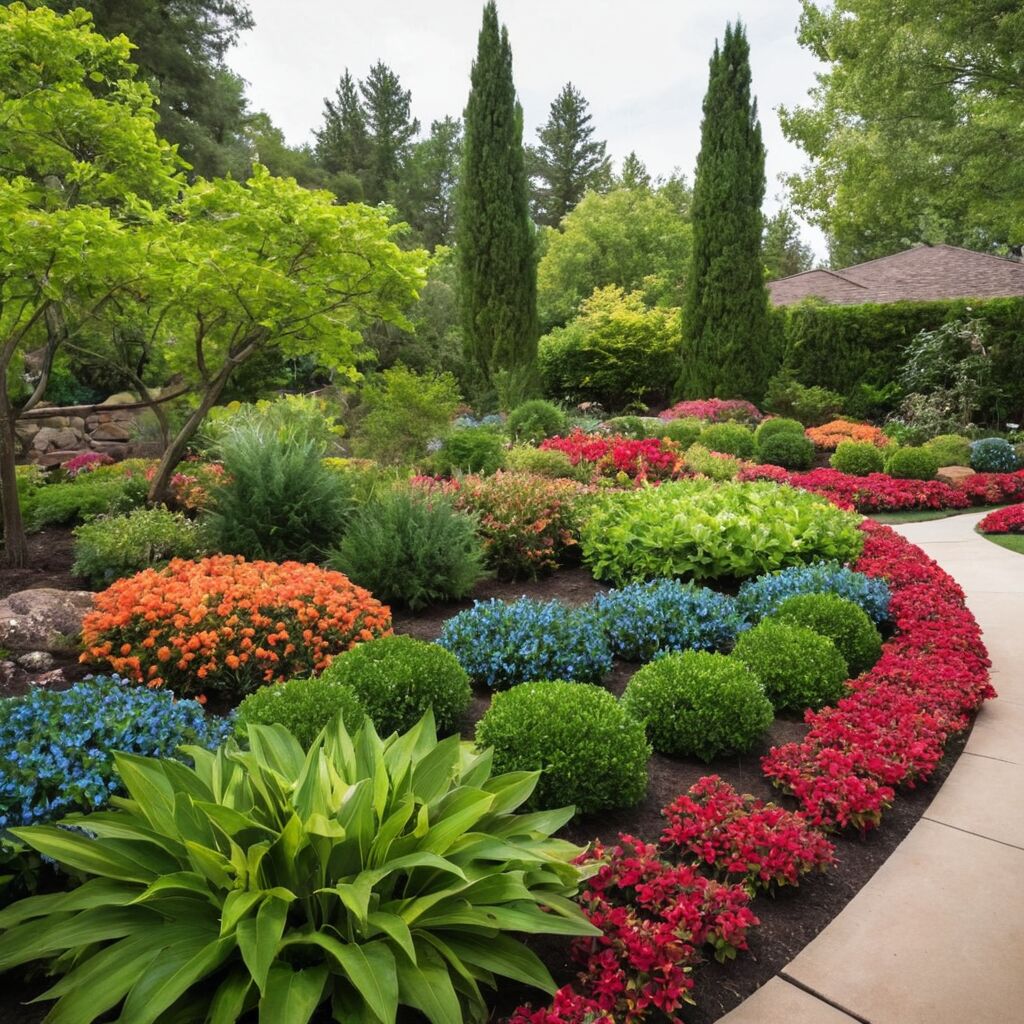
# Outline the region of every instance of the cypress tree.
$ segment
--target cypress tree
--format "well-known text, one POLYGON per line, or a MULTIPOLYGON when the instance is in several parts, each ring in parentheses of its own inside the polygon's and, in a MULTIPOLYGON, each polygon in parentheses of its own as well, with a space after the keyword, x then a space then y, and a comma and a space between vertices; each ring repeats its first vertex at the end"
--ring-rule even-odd
POLYGON ((676 390, 681 397, 743 397, 757 401, 762 396, 770 370, 768 302, 761 257, 762 205, 765 189, 764 152, 755 99, 751 97, 749 47, 742 24, 727 25, 723 46, 716 45, 710 63, 709 86, 704 100, 700 148, 693 193, 693 252, 683 318, 683 365, 676 390))
POLYGON ((467 353, 489 385, 504 370, 525 385, 535 366, 538 332, 536 306, 536 260, 534 230, 529 213, 528 185, 522 141, 522 111, 516 97, 512 74, 512 56, 506 27, 499 25, 496 4, 491 0, 484 9, 477 54, 471 73, 471 89, 464 117, 463 163, 457 196, 457 246, 461 312, 467 353))

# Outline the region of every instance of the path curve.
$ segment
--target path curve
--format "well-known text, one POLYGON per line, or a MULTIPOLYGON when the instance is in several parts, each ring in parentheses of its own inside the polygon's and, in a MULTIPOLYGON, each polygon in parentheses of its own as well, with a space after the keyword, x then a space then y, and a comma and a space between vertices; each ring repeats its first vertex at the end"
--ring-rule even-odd
POLYGON ((1024 556, 999 547, 973 531, 984 512, 894 528, 933 558, 964 588, 968 606, 981 627, 992 662, 992 681, 1000 698, 982 705, 963 753, 924 814, 884 864, 838 916, 777 975, 718 1024, 1015 1024, 1024 1020, 1024 556))

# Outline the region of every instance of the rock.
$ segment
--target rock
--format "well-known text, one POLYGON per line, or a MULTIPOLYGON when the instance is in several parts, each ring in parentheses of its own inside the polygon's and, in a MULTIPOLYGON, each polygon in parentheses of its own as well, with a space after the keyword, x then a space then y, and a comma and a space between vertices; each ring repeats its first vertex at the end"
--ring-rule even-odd
POLYGON ((111 395, 100 404, 103 406, 128 405, 136 403, 138 400, 136 396, 130 392, 125 391, 111 395))
POLYGON ((120 423, 108 422, 98 426, 90 433, 90 441, 105 441, 109 442, 113 441, 125 443, 130 441, 132 436, 130 431, 120 423))
POLYGON ((0 646, 14 652, 34 652, 67 653, 76 651, 83 617, 92 607, 93 592, 83 591, 66 591, 49 588, 39 588, 17 592, 0 601, 0 646))
POLYGON ((55 663, 53 656, 48 651, 34 651, 18 656, 16 659, 17 664, 26 671, 36 673, 49 671, 54 667, 55 663))
POLYGON ((69 417, 55 415, 48 417, 35 419, 36 424, 41 428, 53 428, 59 430, 68 427, 70 424, 69 417))
POLYGON ((56 450, 43 453, 39 455, 35 460, 36 464, 46 467, 61 465, 80 454, 83 449, 76 448, 69 450, 56 450))
POLYGON ((936 479, 947 484, 956 484, 963 480, 975 475, 975 470, 962 466, 947 466, 939 469, 936 475, 936 479))
POLYGON ((48 686, 60 684, 64 682, 64 672, 60 669, 54 669, 29 680, 32 686, 48 686))
POLYGON ((91 449, 97 452, 111 456, 115 461, 119 461, 129 456, 132 449, 132 445, 125 442, 117 442, 113 441, 107 442, 94 440, 90 442, 91 449))
POLYGON ((42 451, 46 451, 55 445, 56 439, 59 432, 56 428, 46 427, 40 429, 35 435, 32 441, 32 446, 35 450, 42 451))

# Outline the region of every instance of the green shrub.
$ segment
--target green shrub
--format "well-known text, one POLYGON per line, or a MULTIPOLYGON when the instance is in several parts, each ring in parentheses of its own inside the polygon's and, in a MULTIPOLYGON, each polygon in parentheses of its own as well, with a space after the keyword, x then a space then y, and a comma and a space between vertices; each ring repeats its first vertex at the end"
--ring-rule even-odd
POLYGON ((762 421, 755 430, 755 442, 759 445, 777 434, 792 434, 804 436, 804 425, 796 419, 783 417, 772 417, 762 421))
POLYGON ((561 408, 551 402, 541 399, 531 399, 519 405, 509 413, 506 423, 506 429, 513 440, 538 444, 547 437, 562 434, 568 429, 568 418, 561 408))
POLYGON ((328 565, 338 569, 359 585, 367 588, 380 600, 415 610, 436 602, 461 598, 467 595, 483 574, 483 546, 477 536, 473 517, 454 509, 450 499, 441 494, 421 492, 399 487, 375 495, 355 514, 342 541, 328 556, 328 565))
POLYGON ((808 492, 770 483, 720 484, 697 480, 664 483, 661 487, 603 495, 581 531, 581 545, 585 561, 597 578, 617 584, 658 577, 691 576, 697 579, 752 576, 786 566, 833 558, 843 564, 857 559, 865 539, 859 527, 860 518, 808 492))
POLYGON ((667 655, 641 668, 629 681, 622 699, 623 707, 630 716, 644 723, 655 751, 674 756, 694 756, 708 762, 720 755, 746 752, 754 745, 774 719, 772 707, 757 676, 742 662, 722 654, 688 651, 667 655))
POLYGON ((74 528, 75 539, 73 573, 88 578, 95 588, 101 589, 115 579, 131 575, 151 566, 162 566, 173 558, 193 559, 207 553, 209 546, 205 529, 185 516, 162 507, 147 509, 137 509, 124 516, 102 516, 74 528))
POLYGON ((794 596, 783 602, 769 618, 782 622, 805 627, 831 640, 846 661, 850 675, 855 677, 872 667, 881 655, 881 636, 869 617, 858 605, 835 594, 805 594, 794 596))
POLYGON ((758 442, 757 449, 758 461, 764 464, 776 465, 791 470, 807 470, 812 466, 814 459, 814 445, 803 433, 777 432, 758 442))
POLYGON ((351 688, 379 732, 384 735, 411 728, 428 710, 432 710, 439 732, 446 735, 457 731, 472 699, 469 678, 453 654, 438 645, 405 636, 388 636, 359 645, 335 658, 321 678, 351 688))
POLYGON ((0 970, 60 957, 69 970, 42 999, 59 1000, 51 1017, 92 1021, 112 1011, 124 1021, 229 1021, 256 1016, 280 1023, 310 1021, 323 1003, 326 1014, 359 1021, 405 1019, 407 1007, 440 1024, 484 1019, 489 1011, 476 985, 507 977, 553 992, 556 986, 540 960, 517 939, 521 934, 598 935, 572 901, 582 877, 572 862, 581 850, 549 836, 571 818, 571 810, 523 816, 514 813, 531 795, 539 774, 527 773, 491 777, 489 754, 474 754, 453 737, 438 743, 428 718, 404 736, 380 740, 368 722, 352 737, 339 721, 308 752, 281 726, 250 726, 248 752, 225 746, 214 753, 192 748, 193 767, 166 760, 118 754, 115 762, 129 797, 119 810, 64 821, 87 829, 42 825, 14 830, 19 840, 87 880, 72 891, 18 902, 0 912, 0 970))
POLYGON ((38 531, 49 526, 74 524, 96 516, 123 513, 144 505, 148 486, 144 478, 103 477, 91 480, 92 474, 86 474, 71 482, 47 484, 32 490, 26 495, 22 505, 23 517, 28 531, 38 531))
POLYGON ((816 426, 834 419, 843 412, 844 402, 843 395, 819 386, 808 387, 800 383, 787 374, 781 372, 770 380, 762 406, 782 417, 791 417, 806 426, 816 426))
POLYGON ((505 460, 504 442, 500 434, 488 427, 470 427, 455 430, 446 437, 440 448, 430 459, 435 471, 443 475, 452 475, 457 472, 491 474, 502 468, 505 460))
POLYGON ((895 449, 888 454, 885 460, 885 472, 895 478, 903 479, 926 480, 934 479, 940 464, 936 452, 926 448, 904 447, 895 449))
POLYGON ((476 744, 482 748, 493 748, 495 771, 542 771, 531 805, 543 809, 572 803, 580 814, 633 805, 643 798, 647 785, 647 768, 650 752, 643 725, 628 717, 614 696, 602 688, 584 683, 557 681, 526 683, 506 692, 496 694, 476 729, 476 744))
POLYGON ((659 436, 654 428, 659 421, 654 418, 630 415, 614 417, 605 420, 602 426, 604 431, 614 435, 636 439, 644 439, 651 436, 659 436))
POLYGON ((338 715, 342 717, 347 731, 354 732, 363 722, 364 710, 353 689, 326 677, 296 679, 262 687, 245 697, 237 708, 236 728, 242 736, 246 736, 250 725, 281 725, 291 733, 306 750, 310 747, 320 732, 338 715))
POLYGON ((689 472, 705 476, 714 481, 725 481, 734 480, 741 468, 741 462, 735 457, 719 453, 713 453, 701 444, 693 444, 686 451, 684 457, 685 467, 689 472))
POLYGON ((831 640, 810 629, 768 619, 740 635, 732 655, 750 668, 759 679, 770 701, 777 710, 790 710, 802 713, 806 708, 818 709, 839 700, 846 692, 846 681, 849 675, 847 663, 831 640))
POLYGON ((683 417, 673 420, 659 420, 656 428, 651 430, 651 436, 662 438, 667 438, 678 443, 683 450, 687 449, 696 442, 706 425, 703 421, 690 417, 683 417))
POLYGON ((732 423, 718 423, 706 427, 699 436, 698 443, 712 451, 730 455, 743 459, 752 459, 755 452, 755 444, 753 432, 740 424, 732 423))
POLYGON ((528 445, 516 445, 507 453, 506 462, 509 471, 527 473, 554 479, 564 478, 579 479, 580 473, 565 453, 557 450, 541 450, 528 445))
POLYGON ((860 442, 849 440, 840 441, 829 461, 831 467, 843 473, 860 476, 883 472, 885 458, 881 449, 871 442, 860 442))
POLYGON ((970 466, 970 439, 961 435, 953 434, 938 435, 928 441, 922 446, 935 455, 940 466, 970 466))
POLYGON ((1017 453, 1011 444, 1003 438, 995 437, 987 437, 973 441, 970 446, 971 461, 969 466, 979 472, 999 473, 1012 472, 1018 467, 1017 453))

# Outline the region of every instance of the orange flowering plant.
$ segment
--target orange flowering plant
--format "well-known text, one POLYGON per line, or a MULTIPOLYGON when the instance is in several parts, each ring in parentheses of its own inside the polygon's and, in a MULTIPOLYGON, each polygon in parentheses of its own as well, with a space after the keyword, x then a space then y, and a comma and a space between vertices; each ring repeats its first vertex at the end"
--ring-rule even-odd
POLYGON ((872 443, 879 448, 885 448, 890 442, 890 438, 880 429, 869 424, 857 423, 842 419, 837 419, 820 426, 807 428, 805 432, 807 437, 819 448, 827 450, 835 450, 840 442, 847 440, 872 443))
POLYGON ((326 570, 311 564, 247 561, 239 556, 217 555, 194 561, 175 558, 163 569, 150 569, 118 581, 94 598, 94 607, 83 620, 83 663, 108 666, 116 673, 152 687, 167 686, 180 696, 215 691, 238 697, 264 684, 322 671, 335 656, 362 642, 391 633, 391 610, 339 572, 326 570))

